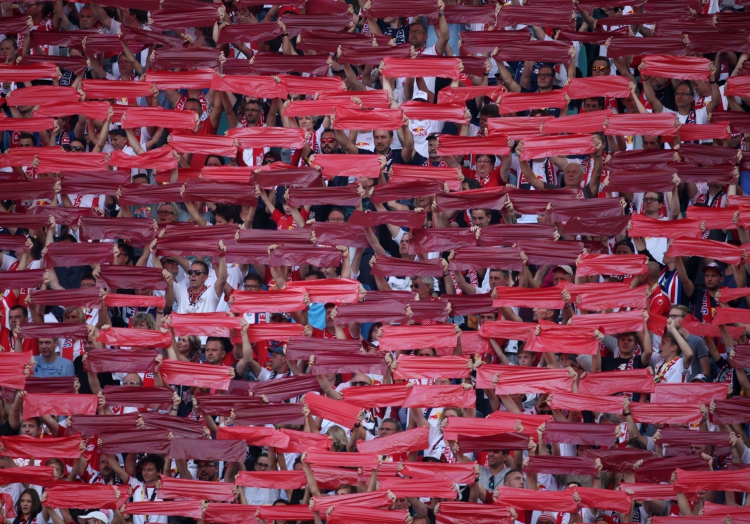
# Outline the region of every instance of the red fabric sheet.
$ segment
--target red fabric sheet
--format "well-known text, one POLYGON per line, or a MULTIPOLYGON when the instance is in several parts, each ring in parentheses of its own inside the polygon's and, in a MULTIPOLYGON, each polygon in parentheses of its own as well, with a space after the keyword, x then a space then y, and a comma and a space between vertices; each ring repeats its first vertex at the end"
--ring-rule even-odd
POLYGON ((522 141, 523 145, 523 151, 520 156, 520 160, 527 160, 544 158, 560 154, 567 155, 585 155, 594 152, 595 148, 592 137, 588 135, 568 135, 564 136, 544 137, 534 137, 526 138, 522 141))
POLYGON ((296 489, 304 487, 307 483, 304 471, 298 470, 290 471, 240 471, 235 480, 235 485, 243 487, 254 487, 270 489, 296 489))
POLYGON ((295 94, 304 94, 313 95, 317 93, 341 91, 344 89, 343 84, 338 78, 332 77, 303 77, 295 75, 279 75, 283 83, 286 85, 289 92, 295 94))
MULTIPOLYGON (((695 455, 679 455, 679 456, 663 458, 654 458, 644 461, 643 465, 635 471, 635 476, 636 482, 669 482, 672 474, 676 469, 688 469, 692 471, 709 471, 708 463, 699 456, 695 455)), ((638 493, 636 493, 636 500, 641 500, 638 493)), ((661 490, 658 494, 665 494, 661 490)), ((621 489, 627 489, 622 486, 621 489)))
POLYGON ((462 453, 467 453, 507 449, 518 450, 522 450, 527 449, 530 440, 528 436, 517 432, 499 432, 499 433, 476 437, 465 436, 461 434, 457 435, 457 442, 462 453))
POLYGON ((610 170, 609 181, 607 185, 607 191, 620 192, 668 192, 674 189, 674 184, 673 179, 675 172, 671 169, 660 169, 650 170, 645 172, 640 169, 627 168, 623 169, 610 170))
MULTIPOLYGON (((587 112, 569 116, 564 116, 544 123, 541 127, 541 131, 546 134, 564 133, 574 129, 579 133, 595 133, 603 131, 605 122, 608 116, 612 114, 610 110, 600 110, 602 111, 587 112)), ((597 79, 603 77, 593 77, 597 79)))
POLYGON ((492 154, 498 156, 506 155, 510 153, 507 143, 507 138, 502 136, 476 137, 466 137, 458 136, 444 135, 439 138, 438 145, 438 155, 445 156, 464 154, 492 154))
POLYGON ((97 288, 81 288, 83 289, 61 290, 31 290, 29 294, 30 295, 32 304, 68 307, 72 307, 93 308, 97 309, 102 307, 102 299, 97 288))
MULTIPOLYGON (((260 52, 250 59, 250 71, 259 75, 276 75, 282 73, 305 73, 320 76, 325 76, 328 71, 327 57, 323 55, 280 55, 273 53, 260 52)), ((286 92, 286 86, 283 86, 284 92, 286 92)))
POLYGON ((277 448, 277 451, 288 453, 301 453, 311 449, 328 450, 331 442, 330 436, 319 434, 314 434, 282 428, 279 431, 289 437, 289 444, 285 447, 281 448, 277 448))
POLYGON ((678 121, 673 113, 647 113, 645 114, 624 114, 612 115, 609 119, 609 124, 605 130, 605 135, 613 135, 617 136, 632 135, 649 135, 674 136, 677 132, 676 124, 678 121))
POLYGON ((312 373, 316 375, 346 373, 383 374, 386 370, 386 365, 381 356, 377 354, 348 353, 344 354, 340 352, 320 352, 315 355, 315 363, 312 368, 312 373))
POLYGON ((740 206, 732 206, 721 208, 706 208, 694 206, 689 206, 687 210, 687 218, 695 220, 699 222, 706 222, 705 229, 732 229, 736 228, 733 218, 735 212, 740 212, 740 206))
POLYGON ((467 463, 452 463, 414 462, 410 462, 405 464, 402 474, 414 479, 437 480, 447 480, 459 484, 470 484, 474 482, 474 467, 475 463, 471 462, 467 463))
POLYGON ((714 259, 734 265, 739 265, 741 261, 744 249, 721 242, 705 240, 676 239, 668 249, 668 256, 703 256, 708 252, 714 259))
MULTIPOLYGON (((38 459, 45 458, 76 459, 81 457, 81 445, 82 441, 80 435, 74 435, 66 437, 51 437, 43 439, 34 438, 26 435, 21 436, 3 437, 0 441, 3 447, 2 456, 14 458, 34 458, 38 459)), ((59 505, 54 507, 77 507, 59 505)))
POLYGON ((606 286, 598 285, 598 289, 594 291, 584 291, 579 294, 580 300, 580 307, 585 310, 598 311, 627 307, 641 309, 645 309, 647 305, 646 285, 621 292, 617 297, 611 295, 606 286))
POLYGON ((640 460, 647 460, 653 458, 654 455, 650 452, 633 448, 612 448, 608 449, 588 449, 584 452, 584 456, 595 459, 599 459, 602 463, 604 471, 621 472, 633 472, 635 469, 635 463, 640 460))
MULTIPOLYGON (((449 228, 423 228, 417 229, 412 232, 412 239, 409 246, 409 250, 410 254, 421 254, 433 252, 439 252, 453 249, 468 248, 476 246, 476 236, 474 232, 468 229, 449 228)), ((440 196, 438 199, 440 208, 440 196)))
POLYGON ((289 190, 290 197, 288 203, 293 206, 331 204, 329 205, 348 206, 355 206, 360 204, 362 198, 358 192, 356 184, 342 187, 310 188, 293 188, 289 190))
POLYGON ((398 498, 413 497, 433 497, 442 499, 453 500, 456 498, 457 492, 452 489, 453 484, 450 480, 436 479, 422 479, 418 482, 414 482, 410 479, 394 478, 385 478, 380 480, 381 488, 390 491, 398 498))
POLYGON ((256 324, 249 327, 248 332, 248 336, 251 342, 255 342, 267 340, 287 340, 291 336, 301 336, 303 333, 303 326, 296 324, 269 324, 271 325, 256 324))
POLYGON ((83 366, 86 371, 97 373, 106 372, 129 373, 153 373, 155 365, 155 360, 159 353, 155 350, 141 350, 137 351, 127 350, 117 350, 98 348, 88 352, 83 366))
POLYGON ((381 276, 406 275, 413 277, 428 276, 438 277, 442 276, 442 267, 437 259, 432 259, 425 261, 413 261, 381 255, 376 258, 376 261, 372 268, 371 274, 381 276))
POLYGON ((48 268, 56 266, 70 267, 71 266, 83 266, 101 264, 112 260, 112 246, 109 242, 103 243, 97 243, 69 243, 63 244, 57 243, 47 246, 47 253, 44 258, 48 268))
POLYGON ((285 245, 277 248, 271 252, 269 263, 273 266, 298 266, 306 263, 320 267, 336 267, 340 266, 342 254, 336 248, 330 247, 286 245, 285 245))
POLYGON ((96 484, 66 483, 57 485, 46 490, 47 497, 42 506, 50 508, 88 509, 92 507, 104 509, 117 509, 118 499, 122 496, 127 496, 128 486, 120 486, 96 484))
MULTIPOLYGON (((504 190, 498 187, 488 187, 479 189, 463 191, 455 193, 444 193, 437 196, 438 211, 465 210, 469 208, 504 210, 507 199, 504 190)), ((457 247, 470 247, 466 245, 454 246, 457 247)), ((476 245, 476 238, 474 242, 468 245, 476 245)))
MULTIPOLYGON (((287 89, 285 85, 271 77, 265 76, 227 75, 223 76, 215 75, 211 84, 211 88, 217 91, 223 91, 251 96, 255 96, 263 98, 287 98, 287 89)), ((242 129, 250 129, 248 128, 239 128, 242 129)))
POLYGON ((424 120, 426 119, 447 122, 453 122, 457 124, 466 124, 468 121, 465 116, 465 104, 461 103, 449 103, 438 105, 416 101, 407 101, 402 104, 401 107, 408 118, 414 120, 424 120))
POLYGON ((616 491, 606 489, 588 488, 579 486, 574 489, 581 499, 579 506, 589 508, 600 508, 605 507, 612 511, 616 511, 620 513, 626 513, 630 511, 632 503, 631 496, 624 491, 616 491))
POLYGON ((85 323, 79 324, 63 324, 55 323, 35 324, 27 323, 21 325, 21 336, 25 339, 50 338, 88 339, 88 331, 85 323))
POLYGON ((332 281, 326 280, 316 280, 301 282, 288 282, 287 289, 295 289, 300 288, 306 292, 312 302, 321 303, 327 303, 332 302, 337 304, 348 303, 357 303, 359 300, 359 285, 358 281, 351 279, 336 279, 332 281))
POLYGON ((622 483, 620 486, 620 490, 625 491, 629 490, 634 492, 634 496, 637 501, 657 500, 661 500, 665 499, 670 500, 674 500, 676 495, 675 496, 674 484, 642 483, 633 484, 629 483, 622 483))
POLYGON ((600 255, 582 254, 580 263, 577 266, 576 271, 577 275, 581 276, 604 275, 639 275, 647 272, 646 255, 600 255))
POLYGON ((171 327, 174 331, 176 336, 194 335, 207 336, 229 336, 229 329, 240 329, 241 325, 241 318, 229 316, 228 313, 218 312, 216 313, 201 313, 183 314, 173 313, 171 317, 171 327))
POLYGON ((716 409, 711 415, 711 421, 715 424, 737 424, 746 423, 750 418, 750 403, 741 397, 730 400, 725 400, 715 401, 716 409))
MULTIPOLYGON (((493 58, 505 60, 525 60, 542 61, 558 63, 565 63, 570 61, 569 49, 571 47, 569 43, 561 41, 525 41, 520 39, 514 43, 500 47, 497 53, 493 54, 493 58)), ((535 11, 534 17, 543 16, 544 12, 529 6, 529 8, 535 11)), ((575 23, 572 17, 567 26, 572 29, 575 23)), ((503 16, 502 10, 499 17, 503 16)), ((501 107, 501 113, 505 111, 501 107)))
POLYGON ((507 508, 503 508, 490 504, 481 504, 458 502, 441 502, 439 506, 439 512, 436 512, 436 524, 511 524, 513 521, 507 508))
POLYGON ((563 348, 565 352, 579 355, 595 355, 599 347, 599 342, 595 339, 593 330, 574 326, 563 326, 555 324, 549 324, 545 323, 542 327, 541 333, 537 335, 531 332, 526 340, 525 350, 529 351, 559 353, 563 348))
POLYGON ((514 507, 518 510, 532 510, 566 512, 573 512, 577 511, 577 504, 573 498, 573 490, 566 490, 554 492, 546 492, 544 497, 540 497, 534 490, 528 490, 521 488, 513 488, 504 486, 500 486, 497 491, 497 495, 495 499, 495 504, 514 507))
POLYGON ((626 98, 631 96, 628 86, 629 82, 624 76, 603 76, 571 79, 566 89, 568 96, 572 99, 580 99, 594 97, 626 98))
POLYGON ((516 366, 490 365, 483 365, 477 371, 477 388, 495 388, 497 394, 507 395, 521 393, 565 393, 571 390, 572 380, 565 369, 546 369, 538 368, 520 369, 516 366), (493 384, 494 376, 498 374, 498 384, 493 384))
POLYGON ((165 298, 160 296, 131 295, 125 294, 117 294, 113 293, 107 295, 105 298, 104 303, 106 307, 124 307, 128 306, 133 307, 151 307, 164 308, 165 304, 165 298))
POLYGON ((698 404, 680 405, 675 405, 668 403, 634 403, 630 406, 633 419, 637 422, 659 424, 687 424, 700 422, 701 416, 700 408, 698 404))
POLYGON ((648 393, 654 391, 653 375, 645 369, 639 369, 635 370, 628 370, 589 374, 579 383, 579 393, 586 395, 610 395, 622 392, 644 392, 648 393))
POLYGON ((300 289, 289 288, 281 290, 272 290, 256 292, 235 291, 233 294, 234 298, 234 303, 231 307, 232 313, 254 313, 258 312, 283 313, 303 310, 307 307, 304 300, 305 296, 305 289, 300 289))
POLYGON ((551 409, 566 409, 574 411, 593 411, 606 413, 619 414, 623 411, 623 397, 612 397, 588 395, 569 393, 555 393, 552 399, 551 409))
POLYGON ((616 313, 596 313, 589 315, 575 315, 573 318, 573 325, 592 329, 596 329, 608 335, 613 335, 619 333, 627 333, 633 331, 643 331, 643 312, 636 309, 631 311, 623 311, 616 313))
MULTIPOLYGON (((50 61, 28 65, 24 63, 16 65, 0 64, 0 77, 9 82, 25 82, 35 80, 42 78, 53 78, 56 73, 56 68, 50 56, 50 61)), ((26 21, 24 18, 23 22, 25 25, 26 21)))
POLYGON ((386 490, 360 493, 354 493, 346 495, 340 495, 335 498, 324 496, 311 498, 314 505, 313 510, 317 513, 325 515, 332 506, 339 508, 349 507, 366 508, 371 510, 383 507, 389 507, 391 503, 386 490))
POLYGON ((170 334, 164 334, 159 331, 149 330, 139 330, 123 328, 111 328, 101 330, 96 340, 110 346, 129 346, 159 348, 163 348, 171 346, 172 338, 170 334))
POLYGON ((6 98, 6 103, 10 106, 19 106, 54 105, 60 102, 65 102, 67 103, 80 101, 81 96, 74 87, 52 86, 31 86, 11 91, 6 98))
POLYGON ((456 356, 426 357, 411 356, 401 354, 397 359, 398 366, 393 373, 394 379, 425 378, 466 378, 470 371, 467 365, 470 365, 470 361, 463 357, 456 356))
POLYGON ((709 78, 711 73, 709 67, 711 62, 707 59, 698 57, 678 57, 666 55, 662 55, 648 54, 641 63, 645 65, 641 70, 641 74, 686 80, 705 80, 709 78))
MULTIPOLYGON (((179 479, 161 475, 161 487, 158 492, 160 498, 167 500, 172 499, 184 499, 218 501, 231 502, 235 499, 232 490, 232 484, 217 482, 209 484, 200 480, 179 479)), ((130 514, 139 514, 132 511, 132 508, 129 504, 128 509, 130 514)))
POLYGON ((273 428, 263 427, 249 426, 247 427, 220 427, 217 432, 217 440, 244 440, 248 445, 257 446, 269 446, 285 448, 289 445, 290 437, 273 428))
POLYGON ((223 390, 227 389, 231 378, 230 372, 231 368, 220 366, 205 366, 198 363, 194 363, 169 360, 165 360, 160 367, 159 371, 165 383, 170 384, 222 389, 223 390))
POLYGON ((544 308, 559 309, 564 306, 564 301, 562 297, 562 290, 556 287, 548 288, 522 288, 496 287, 497 297, 493 302, 493 307, 539 307, 544 308))
POLYGON ((616 440, 615 427, 617 426, 606 424, 587 424, 551 421, 545 424, 546 426, 543 437, 545 443, 560 443, 576 445, 609 446, 613 445, 616 440))
POLYGON ((370 198, 372 202, 376 204, 394 200, 398 200, 405 197, 412 198, 423 196, 431 196, 443 192, 443 184, 439 182, 418 181, 418 182, 395 183, 376 186, 375 190, 370 198))
POLYGON ((102 268, 99 278, 109 289, 142 289, 165 290, 167 286, 166 282, 163 277, 162 271, 156 268, 105 265, 102 268))
POLYGON ((663 383, 655 384, 654 390, 651 396, 651 402, 665 404, 669 403, 682 404, 704 404, 708 406, 712 400, 724 400, 727 396, 727 385, 724 383, 699 383, 663 383))
POLYGON ((438 350, 452 350, 457 346, 458 336, 455 332, 452 324, 439 324, 433 325, 393 326, 383 326, 383 335, 380 340, 379 350, 384 352, 432 347, 438 350))
POLYGON ((170 388, 164 387, 117 386, 104 386, 103 392, 108 405, 113 406, 136 407, 141 407, 146 409, 163 410, 171 408, 172 402, 172 393, 170 388))
POLYGON ((373 453, 333 452, 320 451, 309 451, 302 462, 317 466, 330 467, 377 467, 378 463, 378 456, 373 453))
POLYGON ((132 81, 120 81, 116 83, 108 80, 84 80, 81 87, 85 94, 87 100, 98 99, 107 99, 134 98, 148 96, 152 96, 151 84, 146 82, 132 81))
POLYGON ((260 147, 281 147, 298 148, 303 147, 306 143, 305 135, 304 131, 300 129, 282 128, 269 128, 265 127, 255 128, 246 127, 244 128, 237 128, 229 130, 228 136, 239 139, 239 147, 246 149, 260 147))
POLYGON ((242 441, 210 441, 210 445, 207 441, 200 439, 178 438, 170 441, 169 456, 176 460, 184 459, 221 461, 236 462, 240 462, 244 461, 247 450, 247 445, 242 441))
POLYGON ((317 417, 330 420, 348 428, 352 427, 356 421, 358 415, 361 411, 361 408, 349 404, 343 401, 336 401, 320 395, 310 394, 305 396, 304 402, 309 408, 311 413, 317 417))
POLYGON ((546 456, 539 455, 530 457, 528 467, 524 467, 524 470, 530 473, 543 473, 563 475, 568 474, 594 476, 598 474, 594 459, 584 457, 566 456, 546 456))
POLYGON ((312 166, 322 168, 322 174, 325 179, 329 180, 336 176, 378 178, 382 170, 382 166, 377 155, 356 155, 315 154, 311 160, 312 166))
POLYGON ((485 338, 490 338, 514 340, 526 340, 529 333, 535 329, 537 324, 533 323, 518 322, 503 320, 484 322, 478 331, 479 335, 485 338))
MULTIPOLYGON (((424 213, 416 213, 412 211, 364 212, 356 209, 350 216, 347 223, 349 227, 365 228, 366 227, 375 227, 384 224, 389 224, 401 227, 407 227, 411 229, 421 228, 424 224, 426 218, 424 213)), ((446 171, 441 168, 437 168, 442 171, 446 171)), ((435 169, 433 168, 423 168, 426 169, 435 169)))
POLYGON ((406 397, 402 406, 410 408, 435 408, 445 406, 454 406, 458 407, 471 408, 476 405, 476 394, 473 389, 465 390, 461 385, 439 385, 428 386, 416 385, 407 391, 406 397))
POLYGON ((89 217, 81 219, 81 223, 84 237, 90 240, 117 239, 121 238, 132 244, 144 246, 152 240, 156 231, 156 222, 152 219, 130 218, 106 218, 89 217))
POLYGON ((177 135, 171 134, 169 142, 174 149, 181 153, 207 154, 213 154, 222 156, 235 157, 237 153, 236 138, 210 135, 177 135))
POLYGON ((690 238, 697 239, 701 237, 700 222, 697 220, 685 219, 673 220, 666 222, 651 218, 644 215, 636 214, 628 216, 633 226, 628 232, 628 237, 651 237, 690 238))
POLYGON ((391 78, 439 77, 443 78, 458 79, 460 73, 459 66, 460 61, 458 58, 446 57, 421 61, 409 58, 390 58, 386 57, 384 60, 385 66, 381 73, 386 77, 391 78))
MULTIPOLYGON (((571 7, 564 4, 558 4, 553 8, 551 7, 543 9, 533 5, 509 5, 503 6, 498 15, 498 26, 527 25, 537 25, 541 27, 574 29, 575 25, 575 13, 571 7)), ((551 58, 547 61, 563 61, 565 60, 552 60, 551 58)), ((546 43, 559 43, 554 41, 546 43)), ((530 57, 529 60, 535 60, 530 57)))
POLYGON ((335 113, 336 118, 333 124, 333 128, 339 130, 358 130, 362 131, 376 129, 390 131, 395 131, 404 125, 403 118, 403 112, 399 109, 382 109, 375 111, 352 109, 345 107, 337 107, 335 113))
POLYGON ((343 389, 343 399, 348 403, 363 408, 401 406, 407 394, 406 383, 399 383, 395 384, 390 384, 370 386, 357 386, 343 389))
POLYGON ((84 394, 40 393, 28 393, 24 396, 23 403, 23 412, 25 417, 31 418, 40 417, 44 415, 57 415, 62 416, 79 415, 91 415, 96 414, 98 399, 96 395, 84 394))
POLYGON ((6 485, 18 482, 29 484, 38 485, 49 488, 55 485, 57 481, 54 476, 54 469, 50 466, 26 466, 22 467, 16 467, 0 470, 0 483, 6 485))
MULTIPOLYGON (((26 180, 15 182, 11 185, 5 182, 3 189, 3 197, 9 200, 40 199, 52 199, 56 197, 54 189, 55 180, 42 179, 40 180, 26 180)), ((14 130, 18 128, 14 121, 9 129, 14 130)), ((3 119, 0 119, 1 124, 3 119)))
POLYGON ((197 114, 193 111, 179 110, 167 110, 157 107, 129 107, 125 112, 122 118, 122 128, 136 128, 144 126, 148 126, 165 127, 171 129, 192 129, 196 127, 197 114))
MULTIPOLYGON (((147 82, 155 84, 158 89, 200 89, 209 88, 215 75, 215 71, 208 69, 198 69, 189 71, 165 71, 151 70, 146 73, 145 78, 147 82)), ((229 26, 220 32, 220 41, 226 31, 238 26, 229 26)), ((255 28, 256 26, 252 25, 246 26, 241 27, 246 31, 246 27, 255 28)), ((277 31, 281 32, 279 28, 274 26, 277 31)), ((272 28, 263 28, 267 30, 272 28)))
POLYGON ((563 108, 568 103, 565 99, 563 90, 555 90, 545 93, 504 93, 498 98, 500 107, 500 114, 510 114, 528 110, 549 107, 563 108))
POLYGON ((419 427, 413 429, 400 432, 388 436, 384 436, 368 441, 361 441, 357 443, 357 448, 360 453, 374 453, 380 455, 394 455, 416 451, 420 451, 428 449, 430 445, 429 440, 429 429, 425 427, 419 427))
POLYGON ((145 204, 152 204, 155 202, 167 202, 182 201, 180 191, 182 184, 177 183, 158 186, 154 186, 147 184, 134 183, 122 186, 121 195, 118 202, 121 206, 145 204))
MULTIPOLYGON (((171 516, 184 517, 198 520, 202 518, 203 514, 203 508, 200 501, 196 500, 193 501, 181 500, 179 501, 161 501, 131 502, 127 503, 126 508, 127 514, 132 515, 150 515, 171 516)), ((159 497, 163 496, 160 488, 159 497)))

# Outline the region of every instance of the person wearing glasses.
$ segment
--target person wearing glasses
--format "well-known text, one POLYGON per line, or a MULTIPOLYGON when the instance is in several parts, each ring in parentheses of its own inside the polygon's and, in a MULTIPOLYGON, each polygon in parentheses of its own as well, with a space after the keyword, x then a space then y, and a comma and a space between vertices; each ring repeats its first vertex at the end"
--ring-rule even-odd
MULTIPOLYGON (((215 312, 227 281, 227 266, 225 254, 226 247, 221 240, 218 244, 220 251, 219 261, 216 271, 216 280, 212 286, 207 286, 206 281, 209 276, 209 266, 201 260, 196 259, 189 267, 187 273, 189 283, 175 282, 171 278, 168 282, 166 297, 166 303, 171 304, 173 300, 177 306, 172 310, 181 314, 215 312)), ((162 269, 161 262, 157 257, 152 257, 154 266, 162 269)), ((155 248, 156 240, 151 242, 151 251, 155 248)))

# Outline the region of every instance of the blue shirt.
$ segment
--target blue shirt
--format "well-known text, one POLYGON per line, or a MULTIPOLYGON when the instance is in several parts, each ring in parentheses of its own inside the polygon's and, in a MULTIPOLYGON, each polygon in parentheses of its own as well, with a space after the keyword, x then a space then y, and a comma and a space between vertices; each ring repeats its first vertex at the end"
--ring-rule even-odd
POLYGON ((44 361, 43 357, 40 355, 38 356, 34 356, 35 363, 34 370, 34 376, 38 378, 61 377, 73 376, 75 375, 73 362, 58 355, 56 359, 50 363, 44 361))

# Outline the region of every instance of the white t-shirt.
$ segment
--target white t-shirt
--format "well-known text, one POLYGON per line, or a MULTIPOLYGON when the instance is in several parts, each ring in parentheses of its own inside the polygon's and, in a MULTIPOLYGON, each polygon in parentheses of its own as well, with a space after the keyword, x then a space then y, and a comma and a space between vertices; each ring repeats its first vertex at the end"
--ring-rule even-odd
POLYGON ((196 297, 194 297, 193 303, 191 303, 188 288, 185 284, 179 282, 174 284, 175 301, 177 305, 176 312, 180 314, 193 313, 203 313, 216 312, 219 301, 219 297, 216 293, 213 285, 207 286, 205 290, 196 297))
POLYGON ((10 494, 13 500, 14 505, 16 504, 21 494, 24 489, 23 485, 20 483, 14 483, 4 486, 0 486, 0 493, 6 493, 10 494))
MULTIPOLYGON (((164 500, 158 497, 158 491, 155 497, 154 494, 154 488, 147 488, 144 483, 139 481, 134 477, 130 477, 129 484, 133 490, 132 499, 133 497, 133 502, 161 501, 164 500), (145 490, 145 497, 143 496, 145 490)), ((156 523, 167 524, 168 520, 168 516, 156 515, 149 515, 149 523, 156 523)), ((145 524, 145 516, 141 515, 132 515, 133 519, 133 524, 145 524)))
POLYGON ((676 114, 682 125, 683 124, 686 124, 689 117, 693 121, 689 123, 702 124, 706 124, 708 119, 707 116, 708 116, 707 111, 705 107, 690 111, 687 115, 682 115, 675 111, 664 106, 662 112, 676 114))
POLYGON ((681 357, 674 362, 671 366, 662 359, 662 364, 655 368, 654 375, 657 376, 662 372, 663 367, 669 366, 669 367, 664 374, 662 379, 662 383, 682 383, 689 368, 686 369, 684 365, 684 359, 681 357))

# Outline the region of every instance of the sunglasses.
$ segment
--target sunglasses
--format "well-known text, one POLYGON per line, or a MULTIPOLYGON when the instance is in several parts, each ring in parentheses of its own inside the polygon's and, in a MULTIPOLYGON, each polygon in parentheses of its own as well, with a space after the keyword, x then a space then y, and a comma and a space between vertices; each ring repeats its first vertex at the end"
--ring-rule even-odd
POLYGON ((162 261, 162 265, 167 264, 175 264, 177 263, 173 260, 170 259, 162 261))
POLYGON ((84 147, 80 146, 68 146, 67 150, 68 149, 70 151, 80 152, 84 151, 84 147))
POLYGON ((189 270, 187 273, 192 276, 192 275, 196 275, 201 276, 199 275, 205 274, 205 272, 201 270, 189 270))
POLYGON ((173 215, 174 213, 172 211, 160 210, 156 213, 159 215, 162 216, 173 215))
POLYGON ((321 143, 332 143, 336 142, 336 139, 334 138, 322 138, 321 141, 321 143))
POLYGON ((353 381, 350 383, 352 387, 363 386, 370 386, 371 384, 364 381, 353 381))
POLYGON ((597 71, 601 72, 605 71, 609 69, 609 67, 607 66, 601 65, 603 66, 592 66, 592 71, 597 71))

